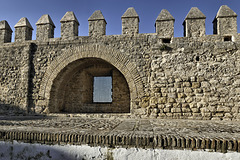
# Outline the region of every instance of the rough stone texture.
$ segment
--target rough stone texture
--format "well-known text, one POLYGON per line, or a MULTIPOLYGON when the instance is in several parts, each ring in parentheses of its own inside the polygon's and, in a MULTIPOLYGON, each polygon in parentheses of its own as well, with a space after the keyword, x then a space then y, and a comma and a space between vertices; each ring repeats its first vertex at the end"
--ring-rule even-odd
POLYGON ((79 23, 74 13, 72 12, 66 12, 66 13, 62 18, 60 21, 61 23, 61 38, 66 39, 71 39, 77 36, 78 36, 78 29, 79 23))
POLYGON ((18 117, 0 117, 0 141, 11 141, 15 140, 27 143, 38 143, 52 145, 54 144, 65 145, 69 144, 74 145, 80 145, 87 144, 90 146, 102 146, 114 148, 122 147, 127 148, 136 147, 134 148, 169 149, 186 149, 195 151, 198 150, 203 150, 213 152, 221 152, 225 153, 230 152, 239 152, 240 137, 239 133, 240 129, 238 122, 218 122, 198 120, 169 120, 149 119, 103 118, 94 118, 88 114, 89 118, 79 117, 65 117, 61 116, 55 117, 54 116, 48 117, 34 116, 30 117, 26 116, 18 117))
POLYGON ((72 69, 69 69, 64 72, 59 74, 54 83, 57 84, 52 87, 55 88, 52 92, 52 97, 50 97, 50 106, 49 108, 50 112, 61 113, 61 112, 70 113, 130 113, 130 103, 129 90, 125 79, 118 70, 111 65, 101 60, 97 59, 83 59, 85 60, 77 61, 74 65, 67 67, 72 69), (112 84, 113 96, 112 94, 113 101, 110 103, 93 103, 93 78, 97 76, 112 76, 112 84))
POLYGON ((30 61, 30 52, 31 54, 30 47, 31 49, 30 44, 24 43, 20 44, 22 45, 14 45, 10 44, 6 46, 1 46, 0 49, 0 57, 1 61, 0 62, 0 114, 22 114, 27 112, 28 110, 29 87, 28 80, 29 82, 30 65, 29 67, 30 61))
POLYGON ((12 30, 7 21, 3 20, 4 21, 0 21, 0 43, 4 43, 11 42, 12 32, 12 30))
POLYGON ((237 14, 226 5, 222 5, 224 6, 221 6, 213 22, 213 32, 214 34, 227 35, 233 35, 237 34, 237 14))
POLYGON ((128 8, 124 14, 123 14, 121 18, 122 20, 122 34, 133 35, 138 34, 139 32, 139 17, 137 13, 133 7, 129 8, 128 8))
POLYGON ((36 24, 37 26, 36 40, 43 41, 50 39, 48 38, 53 38, 54 36, 54 30, 55 26, 50 16, 46 14, 47 15, 44 15, 38 20, 36 24))
POLYGON ((155 23, 156 31, 156 32, 159 36, 166 37, 170 37, 170 38, 174 36, 174 22, 175 20, 171 14, 165 9, 163 9, 158 16, 155 23))
POLYGON ((32 40, 32 31, 33 29, 31 25, 26 17, 22 17, 24 18, 21 18, 18 22, 14 27, 15 27, 15 42, 19 42, 28 40, 32 40))
MULTIPOLYGON (((238 34, 234 35, 234 41, 224 41, 225 35, 213 35, 197 34, 202 32, 198 32, 194 29, 189 29, 189 35, 197 35, 188 37, 172 37, 170 43, 165 43, 165 38, 160 36, 156 33, 112 35, 74 37, 74 39, 68 40, 61 38, 53 38, 46 41, 36 41, 22 42, 7 44, 1 44, 0 49, 1 62, 0 63, 1 71, 0 88, 1 114, 19 113, 19 111, 15 112, 14 108, 19 108, 23 113, 27 112, 37 114, 61 113, 72 112, 77 114, 82 112, 109 113, 129 112, 129 117, 145 117, 171 119, 191 119, 214 120, 231 120, 235 121, 240 120, 240 115, 239 111, 240 103, 240 79, 239 75, 240 71, 240 37, 238 34), (100 105, 92 103, 92 76, 100 74, 106 75, 104 72, 112 70, 113 82, 113 103, 109 104, 105 103, 100 105), (64 111, 63 103, 67 104, 64 111), (94 69, 94 65, 99 66, 94 69)), ((71 25, 69 29, 63 30, 63 34, 69 34, 74 24, 78 24, 73 13, 68 12, 63 19, 63 23, 71 25)), ((196 15, 195 11, 203 18, 197 9, 192 9, 186 20, 190 25, 190 22, 202 24, 204 19, 188 19, 196 15)), ((128 21, 128 16, 134 15, 133 19, 138 20, 137 16, 131 8, 122 18, 128 21)))
POLYGON ((88 20, 89 22, 89 36, 98 36, 105 35, 106 33, 106 24, 107 24, 105 19, 102 14, 100 10, 98 10, 94 12, 88 20))
POLYGON ((187 15, 184 22, 183 21, 184 29, 184 36, 189 37, 195 37, 204 36, 205 34, 205 22, 206 16, 196 7, 192 7, 188 14, 187 15))

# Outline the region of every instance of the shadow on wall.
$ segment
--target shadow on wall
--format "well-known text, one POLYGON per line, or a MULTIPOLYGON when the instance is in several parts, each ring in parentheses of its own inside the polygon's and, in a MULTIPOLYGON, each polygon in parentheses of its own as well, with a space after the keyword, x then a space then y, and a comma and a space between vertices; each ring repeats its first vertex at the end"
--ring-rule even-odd
POLYGON ((5 104, 0 101, 0 120, 9 120, 20 121, 29 120, 46 119, 51 119, 51 117, 44 115, 34 113, 34 114, 29 113, 25 110, 22 109, 18 106, 13 105, 9 104, 5 104))
POLYGON ((55 145, 49 146, 51 145, 32 144, 24 143, 19 143, 15 141, 11 142, 0 142, 0 160, 4 160, 8 159, 15 160, 36 159, 46 160, 53 159, 61 159, 72 160, 93 159, 105 159, 107 158, 104 156, 104 152, 105 154, 107 150, 106 148, 94 147, 94 148, 87 146, 76 146, 65 145, 63 146, 55 145))

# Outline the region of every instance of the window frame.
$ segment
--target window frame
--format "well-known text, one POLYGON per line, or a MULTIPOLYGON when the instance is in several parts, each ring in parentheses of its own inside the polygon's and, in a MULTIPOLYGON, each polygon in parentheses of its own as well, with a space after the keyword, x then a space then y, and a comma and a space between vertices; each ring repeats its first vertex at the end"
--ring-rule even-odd
POLYGON ((103 75, 93 76, 93 79, 92 84, 93 82, 92 87, 93 87, 92 94, 92 103, 95 104, 112 104, 113 102, 113 78, 112 74, 110 75, 103 75), (106 101, 104 102, 99 101, 98 103, 98 101, 94 101, 94 94, 95 88, 94 90, 95 87, 94 86, 95 80, 94 82, 95 77, 111 77, 111 101, 107 102, 106 101))

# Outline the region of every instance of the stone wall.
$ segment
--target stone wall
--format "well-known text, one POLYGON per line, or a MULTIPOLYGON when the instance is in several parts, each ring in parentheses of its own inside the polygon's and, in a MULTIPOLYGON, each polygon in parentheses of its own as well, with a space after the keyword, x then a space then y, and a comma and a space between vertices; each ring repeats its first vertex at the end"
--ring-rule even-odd
POLYGON ((177 47, 175 50, 167 51, 162 51, 160 55, 158 51, 155 51, 151 65, 152 72, 151 77, 151 88, 153 88, 154 95, 150 100, 150 104, 154 109, 154 107, 158 108, 159 116, 164 117, 171 117, 178 118, 182 117, 186 118, 203 119, 230 119, 238 117, 239 105, 239 64, 235 63, 238 58, 239 60, 239 52, 236 45, 233 45, 233 42, 220 42, 216 43, 204 42, 190 42, 189 44, 185 44, 182 48, 177 47))
POLYGON ((1 58, 0 65, 0 114, 6 114, 25 113, 28 111, 29 89, 29 82, 30 64, 30 60, 31 44, 29 43, 21 44, 11 44, 3 46, 0 47, 0 60, 1 58))
MULTIPOLYGON (((11 104, 25 112, 38 114, 66 112, 77 113, 94 111, 99 113, 130 112, 132 117, 173 118, 217 120, 238 120, 240 116, 239 110, 240 104, 240 55, 239 51, 240 43, 240 35, 235 32, 236 24, 236 13, 226 6, 222 6, 219 11, 214 21, 216 35, 205 35, 205 16, 198 8, 192 8, 184 21, 186 37, 173 38, 173 27, 174 19, 168 11, 164 10, 160 13, 156 21, 156 33, 138 34, 138 28, 139 18, 134 8, 130 8, 122 15, 123 35, 105 35, 105 29, 106 22, 101 12, 97 10, 89 19, 90 28, 89 36, 77 36, 77 28, 79 24, 73 12, 67 12, 61 21, 62 25, 62 38, 53 38, 42 33, 41 25, 38 36, 38 40, 26 41, 23 37, 21 41, 8 44, 4 43, 0 46, 1 66, 1 93, 0 91, 2 113, 10 112, 11 104), (113 104, 92 104, 92 76, 97 75, 105 75, 105 67, 113 75, 113 104), (224 19, 233 29, 224 32, 218 32, 228 26, 220 22, 224 19), (100 30, 96 29, 99 21, 103 22, 100 30), (99 66, 91 71, 91 64, 99 66), (202 27, 193 28, 196 23, 202 27), (67 30, 66 26, 71 26, 73 29, 67 30), (65 112, 62 104, 66 103, 65 112), (81 110, 84 101, 85 109, 81 110), (169 29, 166 24, 172 24, 169 29), (160 32, 166 30, 166 35, 160 32), (224 17, 225 10, 228 15, 224 17), (86 58, 90 60, 85 63, 86 58), (131 23, 133 19, 135 23, 131 23)), ((49 16, 45 16, 47 20, 52 26, 49 32, 53 34, 54 25, 49 16)))

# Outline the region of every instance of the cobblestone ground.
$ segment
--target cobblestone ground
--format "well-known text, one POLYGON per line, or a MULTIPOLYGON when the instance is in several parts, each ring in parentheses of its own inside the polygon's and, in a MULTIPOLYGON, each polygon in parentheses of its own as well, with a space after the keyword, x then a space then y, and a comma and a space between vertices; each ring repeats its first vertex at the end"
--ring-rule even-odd
POLYGON ((71 117, 50 117, 32 116, 14 117, 10 117, 0 116, 0 131, 24 131, 31 132, 54 133, 84 134, 103 135, 134 135, 145 136, 162 135, 184 137, 209 138, 232 139, 240 140, 240 127, 239 122, 223 121, 214 121, 192 120, 183 120, 175 119, 177 120, 161 119, 132 119, 110 118, 106 119, 102 118, 71 117))

